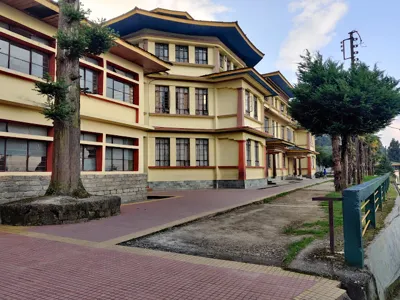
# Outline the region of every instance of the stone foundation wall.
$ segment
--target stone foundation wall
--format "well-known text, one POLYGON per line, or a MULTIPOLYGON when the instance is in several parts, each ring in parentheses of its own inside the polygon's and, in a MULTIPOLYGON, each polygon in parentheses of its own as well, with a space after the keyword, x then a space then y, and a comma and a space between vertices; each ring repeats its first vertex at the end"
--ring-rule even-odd
POLYGON ((244 189, 262 187, 267 187, 267 178, 261 179, 239 180, 217 180, 219 181, 211 180, 204 180, 182 181, 170 181, 150 182, 148 183, 150 188, 156 190, 163 190, 186 189, 213 189, 217 188, 222 189, 244 189))
POLYGON ((149 188, 156 190, 171 190, 178 189, 182 190, 187 189, 211 189, 215 188, 215 181, 213 180, 195 180, 191 181, 165 181, 153 182, 149 182, 149 188))
MULTIPOLYGON (((82 175, 82 180, 85 187, 88 192, 94 195, 115 195, 120 196, 122 202, 143 201, 147 199, 147 174, 108 174, 106 175, 82 175)), ((9 202, 25 198, 35 197, 44 195, 50 182, 50 176, 0 176, 0 204, 9 202)))

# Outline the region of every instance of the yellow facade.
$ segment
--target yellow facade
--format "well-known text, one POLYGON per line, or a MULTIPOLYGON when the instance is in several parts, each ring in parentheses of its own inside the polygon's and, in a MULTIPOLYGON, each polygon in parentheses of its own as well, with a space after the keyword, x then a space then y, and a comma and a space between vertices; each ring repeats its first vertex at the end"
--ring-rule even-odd
MULTIPOLYGON (((237 49, 231 49, 215 35, 201 37, 168 32, 168 27, 163 33, 149 28, 123 36, 118 45, 108 53, 90 60, 81 59, 82 68, 87 69, 96 76, 96 94, 81 94, 81 131, 96 136, 95 140, 82 140, 82 145, 96 147, 96 169, 82 172, 91 173, 147 173, 150 186, 156 188, 174 187, 174 182, 188 182, 187 187, 196 187, 196 183, 207 182, 214 186, 229 187, 232 182, 258 181, 262 184, 268 177, 283 178, 294 174, 312 176, 315 172, 315 139, 307 131, 299 129, 296 123, 288 114, 288 96, 246 64, 237 49), (122 170, 107 167, 111 149, 135 154, 126 171, 124 160, 122 170), (134 142, 116 144, 111 137, 128 138, 134 142), (269 159, 275 155, 275 166, 269 159), (125 97, 134 97, 128 101, 120 100, 125 97), (124 40, 135 46, 124 44, 124 40), (119 92, 120 83, 124 90, 119 92), (130 91, 126 96, 125 88, 130 91)), ((41 126, 50 132, 47 136, 14 132, 0 129, 0 148, 2 141, 29 140, 48 143, 47 149, 51 148, 52 138, 51 131, 52 123, 40 114, 46 99, 34 91, 34 81, 43 80, 29 73, 16 70, 10 65, 4 66, 0 66, 0 124, 23 124, 20 126, 41 126)), ((13 42, 48 55, 51 69, 56 53, 54 37, 56 30, 54 24, 26 15, 18 5, 13 7, 0 2, 0 15, 11 23, 50 41, 46 44, 18 33, 6 26, 0 26, 0 32, 5 40, 13 42)), ((49 174, 49 162, 46 170, 39 172, 18 171, 11 173, 4 164, 2 173, 1 157, 11 157, 0 149, 0 177, 12 174, 27 175, 49 174)), ((138 11, 158 18, 162 18, 156 11, 152 12, 138 11)), ((244 36, 244 41, 261 54, 244 36)), ((183 20, 198 25, 195 20, 183 20)), ((47 159, 52 154, 48 150, 47 159)))

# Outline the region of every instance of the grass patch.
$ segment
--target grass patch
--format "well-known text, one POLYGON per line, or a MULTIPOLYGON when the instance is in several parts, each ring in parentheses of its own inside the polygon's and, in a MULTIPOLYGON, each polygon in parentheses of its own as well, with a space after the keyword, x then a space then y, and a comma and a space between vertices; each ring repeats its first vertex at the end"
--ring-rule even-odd
MULTIPOLYGON (((318 220, 314 222, 308 222, 300 224, 294 223, 288 226, 284 229, 284 233, 289 235, 302 236, 307 236, 299 242, 295 242, 290 244, 287 249, 288 251, 287 255, 284 261, 284 264, 287 265, 297 256, 299 252, 305 248, 313 241, 317 239, 323 239, 329 232, 329 206, 328 201, 323 201, 319 203, 325 212, 327 218, 323 220, 318 220)), ((342 202, 340 201, 333 201, 334 219, 334 223, 335 231, 339 231, 342 230, 343 223, 342 202)), ((337 192, 331 192, 326 195, 326 197, 335 198, 340 198, 342 197, 341 193, 337 192)))
POLYGON ((287 266, 288 265, 292 262, 300 251, 304 249, 309 245, 316 239, 312 237, 305 237, 299 241, 291 243, 288 247, 288 252, 285 258, 283 263, 287 266))
POLYGON ((365 182, 369 181, 378 177, 379 176, 373 175, 368 175, 363 178, 363 182, 365 182))

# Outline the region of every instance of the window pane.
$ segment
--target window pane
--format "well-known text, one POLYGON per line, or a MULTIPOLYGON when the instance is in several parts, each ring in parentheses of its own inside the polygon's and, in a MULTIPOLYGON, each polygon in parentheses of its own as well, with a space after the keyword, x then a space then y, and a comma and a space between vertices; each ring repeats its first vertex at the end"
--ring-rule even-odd
POLYGON ((9 47, 9 43, 6 41, 0 39, 0 66, 8 68, 8 61, 9 47))
POLYGON ((109 98, 113 98, 113 90, 111 88, 107 88, 106 96, 109 98))
POLYGON ((108 136, 108 134, 106 138, 106 143, 112 143, 113 141, 113 140, 112 136, 108 136))
POLYGON ((29 141, 29 150, 28 167, 28 171, 46 171, 46 165, 47 149, 46 144, 45 142, 33 141, 29 141))
POLYGON ((11 44, 10 49, 10 69, 29 74, 29 71, 30 51, 11 44))
POLYGON ((112 168, 111 172, 112 171, 123 171, 123 160, 121 159, 119 160, 113 159, 112 168))
POLYGON ((47 136, 47 128, 45 127, 30 125, 15 123, 9 123, 8 126, 8 132, 18 133, 23 134, 38 135, 43 136, 47 136))
POLYGON ((120 145, 124 144, 124 139, 119 137, 113 137, 113 142, 111 143, 116 144, 120 144, 120 145))
POLYGON ((7 127, 7 123, 5 122, 1 122, 0 120, 0 132, 6 132, 7 127))
POLYGON ((16 123, 9 123, 8 126, 8 132, 18 133, 23 134, 29 134, 29 126, 24 125, 16 123))
POLYGON ((133 150, 124 149, 124 171, 133 171, 133 150))
POLYGON ((112 152, 113 152, 112 156, 113 155, 112 159, 113 157, 113 160, 118 159, 123 159, 123 149, 115 148, 114 148, 112 152))
POLYGON ((96 169, 96 147, 94 146, 83 146, 83 170, 86 171, 95 171, 96 169))
POLYGON ((11 57, 10 60, 10 69, 24 73, 29 74, 29 62, 15 58, 11 57))
POLYGON ((97 134, 89 133, 81 133, 81 140, 90 141, 97 142, 97 134))
POLYGON ((35 64, 39 66, 43 66, 44 64, 44 58, 43 54, 38 53, 34 51, 32 51, 32 64, 35 64))
POLYGON ((111 159, 106 159, 105 162, 105 171, 112 171, 112 163, 111 159))
POLYGON ((19 47, 15 45, 11 45, 10 48, 10 55, 15 58, 28 62, 29 62, 30 58, 30 51, 26 49, 19 47))
POLYGON ((26 171, 27 167, 26 168, 27 158, 27 140, 9 139, 7 140, 6 149, 6 171, 22 172, 26 171))
POLYGON ((113 86, 113 79, 111 78, 107 78, 107 88, 111 88, 112 90, 113 86))
POLYGON ((107 147, 106 150, 106 159, 111 159, 112 157, 112 148, 107 147))
POLYGON ((32 75, 42 78, 44 77, 44 70, 43 66, 34 65, 34 63, 31 67, 31 75, 32 75))
POLYGON ((5 171, 5 139, 1 138, 0 139, 0 171, 5 171))

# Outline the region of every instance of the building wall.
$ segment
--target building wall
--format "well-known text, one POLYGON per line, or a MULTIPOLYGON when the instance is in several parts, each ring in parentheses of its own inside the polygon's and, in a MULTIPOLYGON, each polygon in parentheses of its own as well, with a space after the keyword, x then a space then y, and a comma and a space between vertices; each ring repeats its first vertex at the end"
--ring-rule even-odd
MULTIPOLYGON (((115 175, 119 173, 129 176, 144 173, 144 151, 143 143, 149 127, 145 126, 144 109, 146 102, 144 98, 144 76, 142 67, 111 53, 107 53, 96 58, 98 65, 81 58, 80 62, 82 67, 89 69, 98 74, 97 79, 98 94, 81 94, 81 131, 88 133, 96 133, 98 141, 81 141, 82 145, 96 146, 96 171, 82 173, 86 175, 95 174, 111 174, 115 175), (121 172, 117 171, 105 172, 106 147, 133 150, 134 170, 121 172), (107 76, 133 85, 132 104, 107 97, 107 76), (135 139, 134 145, 127 145, 107 144, 106 139, 108 135, 112 135, 135 139), (132 78, 108 69, 108 63, 122 70, 133 73, 132 78)), ((51 148, 53 143, 52 130, 52 121, 46 120, 41 112, 46 101, 46 97, 38 94, 34 89, 34 81, 44 81, 38 77, 3 67, 0 67, 0 122, 14 122, 26 127, 33 125, 45 126, 48 132, 47 136, 0 131, 0 139, 16 139, 24 141, 41 141, 47 144, 47 154, 46 171, 40 172, 0 172, 0 178, 5 178, 12 175, 24 175, 41 176, 50 174, 51 166, 51 148)), ((55 76, 55 57, 56 51, 54 37, 56 29, 0 2, 0 15, 6 18, 8 23, 18 22, 17 26, 31 30, 35 35, 39 33, 49 41, 48 45, 31 39, 4 28, 0 28, 1 37, 16 44, 47 54, 49 58, 49 73, 55 76)), ((3 154, 4 149, 0 149, 0 159, 3 154)))
MULTIPOLYGON (((266 171, 265 138, 255 135, 243 133, 240 127, 251 127, 264 132, 264 116, 268 116, 271 127, 274 120, 276 137, 285 139, 287 134, 286 128, 294 128, 294 123, 287 115, 287 103, 278 97, 271 98, 268 102, 264 101, 264 95, 250 79, 234 79, 218 83, 209 82, 205 79, 195 79, 203 75, 245 67, 244 63, 230 50, 217 39, 170 36, 163 36, 159 34, 130 37, 129 42, 136 43, 155 55, 155 42, 169 43, 169 61, 173 63, 168 74, 186 76, 185 80, 157 79, 144 76, 142 67, 122 58, 110 53, 98 57, 99 65, 81 59, 81 65, 99 73, 99 94, 81 94, 82 132, 95 133, 98 137, 97 142, 81 141, 85 145, 96 146, 99 154, 97 158, 101 163, 96 165, 97 171, 83 172, 84 178, 103 179, 99 175, 118 180, 119 175, 135 178, 146 172, 151 187, 169 188, 174 185, 180 188, 202 188, 219 186, 228 187, 252 187, 265 182, 266 171), (105 171, 106 147, 115 147, 134 150, 137 167, 133 171, 117 172, 105 171), (107 76, 135 85, 135 95, 134 104, 107 98, 107 76), (155 140, 158 136, 170 138, 170 166, 166 167, 157 166, 155 160, 155 140), (176 138, 190 138, 190 167, 176 167, 176 138), (157 85, 169 86, 169 114, 156 112, 156 104, 155 89, 157 85), (209 165, 205 167, 196 166, 196 138, 205 138, 209 140, 209 165), (177 115, 176 110, 176 87, 189 87, 189 115, 177 115), (196 88, 208 88, 208 115, 196 115, 196 88), (107 144, 106 138, 111 135, 133 138, 137 141, 134 145, 123 145, 107 144), (185 63, 176 62, 175 54, 176 45, 187 45, 189 49, 189 61, 185 63), (195 46, 207 48, 208 61, 206 65, 195 64, 195 46), (134 79, 112 71, 106 67, 110 64, 135 73, 134 79), (251 140, 251 160, 248 164, 246 144, 246 140, 251 140), (246 106, 246 91, 252 94, 250 104, 246 106), (235 133, 221 133, 220 129, 236 129, 235 133), (259 160, 256 164, 255 143, 257 143, 259 160), (175 128, 167 133, 161 128, 175 128), (281 135, 281 125, 285 128, 285 134, 281 135), (258 102, 256 110, 253 98, 258 102), (284 112, 279 111, 283 104, 284 112)), ((51 133, 52 123, 41 114, 45 98, 33 90, 36 77, 0 67, 0 120, 12 121, 44 126, 49 130, 48 136, 38 136, 5 132, 0 132, 0 137, 44 141, 51 146, 53 141, 51 133)), ((0 2, 0 14, 45 35, 50 39, 55 35, 56 29, 0 2)), ((50 73, 54 76, 55 43, 47 46, 4 29, 0 27, 0 34, 18 40, 31 47, 49 54, 51 68, 50 73)), ((278 154, 276 159, 278 176, 285 177, 291 172, 289 160, 278 154)), ((307 132, 299 130, 296 134, 296 143, 307 145, 308 149, 314 150, 314 140, 308 136, 307 132)), ((50 176, 48 162, 46 172, 0 172, 0 179, 20 175, 50 176)), ((86 181, 89 190, 97 192, 106 192, 97 187, 91 186, 92 182, 86 181)), ((302 165, 308 175, 309 158, 303 158, 302 165)), ((273 174, 270 167, 267 174, 273 174)), ((124 187, 128 192, 130 187, 124 187)))
MULTIPOLYGON (((83 175, 82 180, 85 187, 88 192, 93 195, 117 195, 121 197, 122 202, 143 201, 147 199, 147 179, 145 174, 108 174, 106 175, 83 175)), ((15 176, 4 176, 0 177, 0 204, 1 204, 27 198, 35 197, 44 195, 48 187, 50 180, 50 175, 32 176, 13 175, 15 176)))

